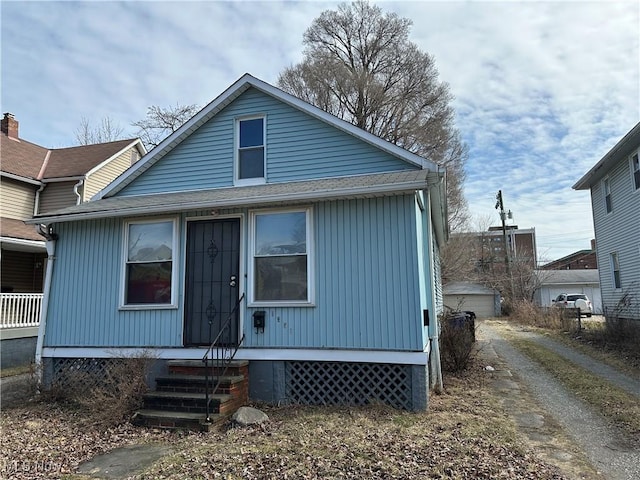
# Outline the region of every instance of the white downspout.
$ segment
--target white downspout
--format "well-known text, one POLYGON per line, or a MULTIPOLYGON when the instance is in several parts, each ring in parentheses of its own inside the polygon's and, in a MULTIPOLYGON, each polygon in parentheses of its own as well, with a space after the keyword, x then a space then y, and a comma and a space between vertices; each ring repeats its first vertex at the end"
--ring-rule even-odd
POLYGON ((73 190, 74 193, 77 197, 76 205, 80 205, 82 202, 82 196, 78 191, 78 190, 83 184, 85 180, 84 176, 83 178, 79 180, 77 184, 74 185, 73 190))
POLYGON ((35 196, 34 206, 33 213, 34 216, 38 215, 39 211, 40 199, 40 194, 44 189, 46 185, 45 183, 42 183, 38 190, 36 191, 35 196))
MULTIPOLYGON (((46 246, 47 254, 47 261, 45 273, 45 278, 43 296, 40 315, 40 322, 36 347, 35 357, 36 367, 41 377, 42 373, 41 364, 45 331, 52 280, 52 276, 55 257, 55 253, 56 239, 55 235, 47 234, 46 246)), ((38 232, 42 234, 42 230, 40 228, 38 232)))
MULTIPOLYGON (((435 288, 431 288, 431 302, 434 314, 432 321, 429 322, 429 337, 431 344, 431 354, 433 361, 433 371, 429 373, 435 374, 434 390, 440 394, 443 390, 443 382, 439 344, 439 322, 438 313, 436 309, 437 303, 436 301, 435 288)), ((435 249, 433 244, 434 238, 432 224, 433 220, 432 213, 431 187, 426 191, 427 195, 426 203, 427 209, 427 218, 430 220, 425 224, 429 225, 428 231, 429 267, 432 279, 435 273, 434 254, 435 249)))

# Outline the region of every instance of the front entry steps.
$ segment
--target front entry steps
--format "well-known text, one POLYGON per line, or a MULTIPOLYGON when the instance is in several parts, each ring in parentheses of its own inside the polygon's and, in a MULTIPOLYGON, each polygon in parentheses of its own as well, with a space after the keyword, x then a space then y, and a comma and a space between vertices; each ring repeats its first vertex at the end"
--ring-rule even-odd
POLYGON ((232 361, 222 377, 223 372, 209 366, 209 385, 215 385, 219 378, 220 384, 215 395, 210 395, 211 424, 206 422, 205 369, 203 362, 198 360, 169 360, 168 365, 168 375, 156 377, 156 390, 145 394, 143 408, 134 415, 134 424, 158 428, 200 430, 208 431, 212 426, 220 424, 240 407, 248 403, 248 361, 232 361))

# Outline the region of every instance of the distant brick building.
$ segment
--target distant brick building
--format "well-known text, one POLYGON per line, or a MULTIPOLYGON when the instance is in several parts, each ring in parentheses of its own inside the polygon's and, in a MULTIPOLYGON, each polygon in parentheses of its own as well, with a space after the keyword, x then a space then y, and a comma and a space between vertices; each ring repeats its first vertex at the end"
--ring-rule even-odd
POLYGON ((535 228, 525 229, 519 229, 517 225, 506 226, 506 235, 503 236, 502 226, 491 227, 486 231, 460 234, 472 239, 474 269, 479 274, 497 274, 505 271, 506 255, 509 262, 527 265, 536 269, 537 261, 535 228), (506 236, 506 253, 504 238, 506 236))
POLYGON ((598 269, 595 247, 595 241, 592 241, 592 248, 589 250, 581 250, 561 258, 548 263, 540 267, 541 269, 550 270, 598 269))

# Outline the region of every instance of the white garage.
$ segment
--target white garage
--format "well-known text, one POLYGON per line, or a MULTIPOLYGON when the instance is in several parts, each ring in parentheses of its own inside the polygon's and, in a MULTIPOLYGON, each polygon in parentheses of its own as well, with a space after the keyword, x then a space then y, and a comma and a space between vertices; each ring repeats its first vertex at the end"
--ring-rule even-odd
POLYGON ((591 301, 594 313, 599 314, 603 311, 602 306, 602 301, 599 283, 598 269, 585 269, 583 270, 575 269, 573 270, 536 270, 536 276, 539 287, 535 292, 534 299, 539 306, 544 307, 548 307, 552 305, 552 300, 562 293, 585 293, 591 301))
POLYGON ((443 287, 445 305, 455 310, 469 310, 475 312, 477 318, 484 318, 500 316, 500 296, 498 292, 481 284, 477 284, 468 282, 457 282, 448 284, 443 287))

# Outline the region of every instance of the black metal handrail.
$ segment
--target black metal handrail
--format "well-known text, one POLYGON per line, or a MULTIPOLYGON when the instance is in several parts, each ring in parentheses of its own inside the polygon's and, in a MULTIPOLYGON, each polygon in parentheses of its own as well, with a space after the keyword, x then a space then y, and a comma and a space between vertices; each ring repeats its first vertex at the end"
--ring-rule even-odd
POLYGON ((235 316, 242 301, 245 297, 244 293, 238 300, 216 337, 211 343, 202 359, 205 366, 205 391, 206 413, 206 422, 211 424, 211 415, 210 402, 220 386, 221 379, 226 373, 229 367, 245 337, 244 332, 236 344, 223 347, 222 351, 217 345, 223 334, 226 330, 230 330, 233 317, 235 316), (216 369, 218 374, 216 383, 214 387, 210 390, 209 363, 209 357, 211 353, 211 377, 213 377, 214 369, 216 369), (214 348, 216 353, 215 362, 213 356, 214 348))

